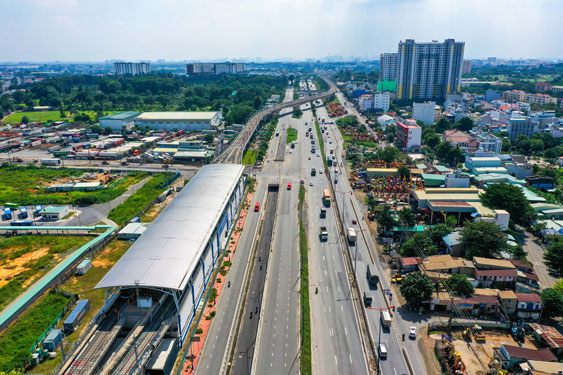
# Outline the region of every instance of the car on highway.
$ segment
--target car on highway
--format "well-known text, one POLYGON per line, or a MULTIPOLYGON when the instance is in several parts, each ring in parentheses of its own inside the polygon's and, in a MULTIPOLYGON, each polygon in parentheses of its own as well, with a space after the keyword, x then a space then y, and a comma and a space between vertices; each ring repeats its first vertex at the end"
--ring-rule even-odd
POLYGON ((310 181, 309 186, 313 186, 313 181, 310 181))
POLYGON ((384 343, 380 343, 382 344, 379 344, 378 351, 380 359, 384 359, 387 358, 387 348, 385 344, 384 343))
POLYGON ((287 185, 287 190, 291 190, 292 186, 291 182, 290 181, 287 185))
POLYGON ((409 338, 414 339, 416 339, 416 327, 414 326, 410 326, 409 329, 409 338))
POLYGON ((260 208, 260 202, 256 202, 254 209, 254 212, 259 212, 260 208))

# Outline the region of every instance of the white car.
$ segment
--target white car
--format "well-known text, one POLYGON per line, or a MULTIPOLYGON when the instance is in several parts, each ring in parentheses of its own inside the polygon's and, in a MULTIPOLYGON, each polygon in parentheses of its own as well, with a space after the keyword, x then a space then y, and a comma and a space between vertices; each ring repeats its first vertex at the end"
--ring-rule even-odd
POLYGON ((311 181, 310 180, 309 186, 313 186, 313 182, 311 181))
POLYGON ((410 326, 409 329, 409 338, 414 339, 416 339, 416 327, 414 326, 410 326))

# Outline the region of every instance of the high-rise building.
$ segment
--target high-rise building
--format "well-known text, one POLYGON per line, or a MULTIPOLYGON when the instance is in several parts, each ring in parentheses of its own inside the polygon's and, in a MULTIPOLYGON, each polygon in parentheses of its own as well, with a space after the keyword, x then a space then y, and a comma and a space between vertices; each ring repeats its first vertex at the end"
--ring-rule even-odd
POLYGON ((460 92, 460 84, 463 60, 464 42, 457 42, 453 39, 447 39, 442 43, 435 41, 428 43, 416 43, 411 38, 399 43, 398 51, 397 98, 401 100, 412 100, 419 101, 430 100, 443 101, 447 94, 460 92))
POLYGON ((472 64, 471 60, 463 60, 462 70, 462 74, 467 74, 471 73, 472 65, 472 64))
POLYGON ((380 81, 396 81, 398 72, 398 53, 383 53, 380 57, 380 64, 379 77, 380 81))
POLYGON ((137 75, 146 74, 150 72, 150 63, 143 62, 139 63, 125 62, 114 62, 114 70, 116 75, 137 75))
POLYGON ((186 68, 187 70, 187 74, 235 74, 244 72, 244 64, 240 63, 231 63, 227 62, 225 63, 195 63, 187 64, 186 68))

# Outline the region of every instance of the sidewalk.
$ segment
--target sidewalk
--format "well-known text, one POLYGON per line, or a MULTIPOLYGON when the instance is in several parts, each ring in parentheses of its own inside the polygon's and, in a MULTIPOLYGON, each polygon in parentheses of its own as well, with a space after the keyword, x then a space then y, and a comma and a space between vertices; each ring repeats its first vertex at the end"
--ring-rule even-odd
MULTIPOLYGON (((182 373, 187 375, 195 373, 204 345, 206 338, 213 320, 213 318, 207 319, 216 309, 216 302, 212 301, 208 301, 201 316, 198 328, 202 330, 202 333, 196 335, 200 341, 191 343, 191 347, 189 352, 190 356, 186 361, 183 368, 182 373)), ((232 261, 232 258, 236 251, 239 240, 243 229, 253 196, 253 193, 249 193, 247 196, 242 208, 238 219, 227 246, 225 256, 222 261, 232 261)), ((214 283, 211 287, 216 289, 216 301, 220 296, 225 283, 225 277, 218 273, 214 283), (221 278, 221 282, 217 282, 217 278, 221 278)), ((225 271, 228 271, 229 267, 225 267, 225 271)))

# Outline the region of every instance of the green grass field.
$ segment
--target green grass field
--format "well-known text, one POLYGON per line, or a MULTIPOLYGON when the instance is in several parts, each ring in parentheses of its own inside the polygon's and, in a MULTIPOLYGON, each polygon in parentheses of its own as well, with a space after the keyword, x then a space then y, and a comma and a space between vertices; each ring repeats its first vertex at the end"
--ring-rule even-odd
POLYGON ((116 198, 125 192, 129 186, 138 182, 148 175, 143 172, 132 172, 125 177, 121 177, 115 180, 106 188, 90 192, 46 192, 45 188, 52 184, 78 178, 88 171, 77 169, 54 169, 31 166, 22 167, 13 165, 1 165, 0 170, 0 205, 9 202, 23 205, 48 204, 83 204, 104 203, 116 198))
MULTIPOLYGON (((38 122, 61 121, 66 121, 73 122, 74 120, 73 116, 69 112, 65 112, 66 116, 65 118, 61 118, 59 111, 33 111, 29 112, 16 112, 9 115, 5 117, 2 121, 2 123, 9 124, 17 124, 21 123, 23 116, 27 116, 30 122, 38 122)), ((97 115, 95 111, 80 111, 80 113, 87 113, 94 122, 97 115)), ((105 111, 104 114, 105 115, 116 113, 115 111, 105 111)))
MULTIPOLYGON (((0 334, 0 372, 8 372, 14 370, 22 370, 26 362, 30 357, 29 351, 39 337, 59 315, 70 300, 69 298, 57 293, 48 293, 37 301, 29 308, 13 323, 0 334)), ((23 373, 23 371, 17 371, 16 373, 23 373)))
POLYGON ((36 281, 72 252, 93 238, 89 236, 53 236, 31 235, 20 235, 9 237, 0 237, 0 273, 0 310, 4 308, 32 285, 36 281))
MULTIPOLYGON (((90 308, 75 331, 69 335, 65 335, 64 344, 66 349, 70 348, 80 337, 85 332, 85 328, 103 305, 105 301, 105 294, 104 290, 94 289, 94 287, 124 253, 128 250, 131 245, 129 241, 114 240, 107 245, 93 260, 93 267, 84 275, 80 276, 74 275, 63 284, 60 289, 66 292, 78 295, 78 299, 88 299, 90 302, 90 308)), ((34 368, 33 372, 39 374, 46 374, 53 373, 54 369, 61 363, 61 356, 59 355, 54 359, 46 361, 34 368)))
POLYGON ((287 131, 287 142, 288 144, 297 140, 298 134, 298 130, 294 128, 288 128, 287 131))
POLYGON ((132 195, 126 199, 123 203, 110 211, 108 218, 112 220, 116 223, 121 226, 128 222, 142 211, 162 193, 168 184, 174 178, 174 173, 170 172, 160 173, 153 176, 151 178, 145 185, 132 195))
POLYGON ((242 164, 248 166, 253 166, 256 164, 257 156, 257 151, 252 149, 247 149, 244 155, 242 160, 242 164))

